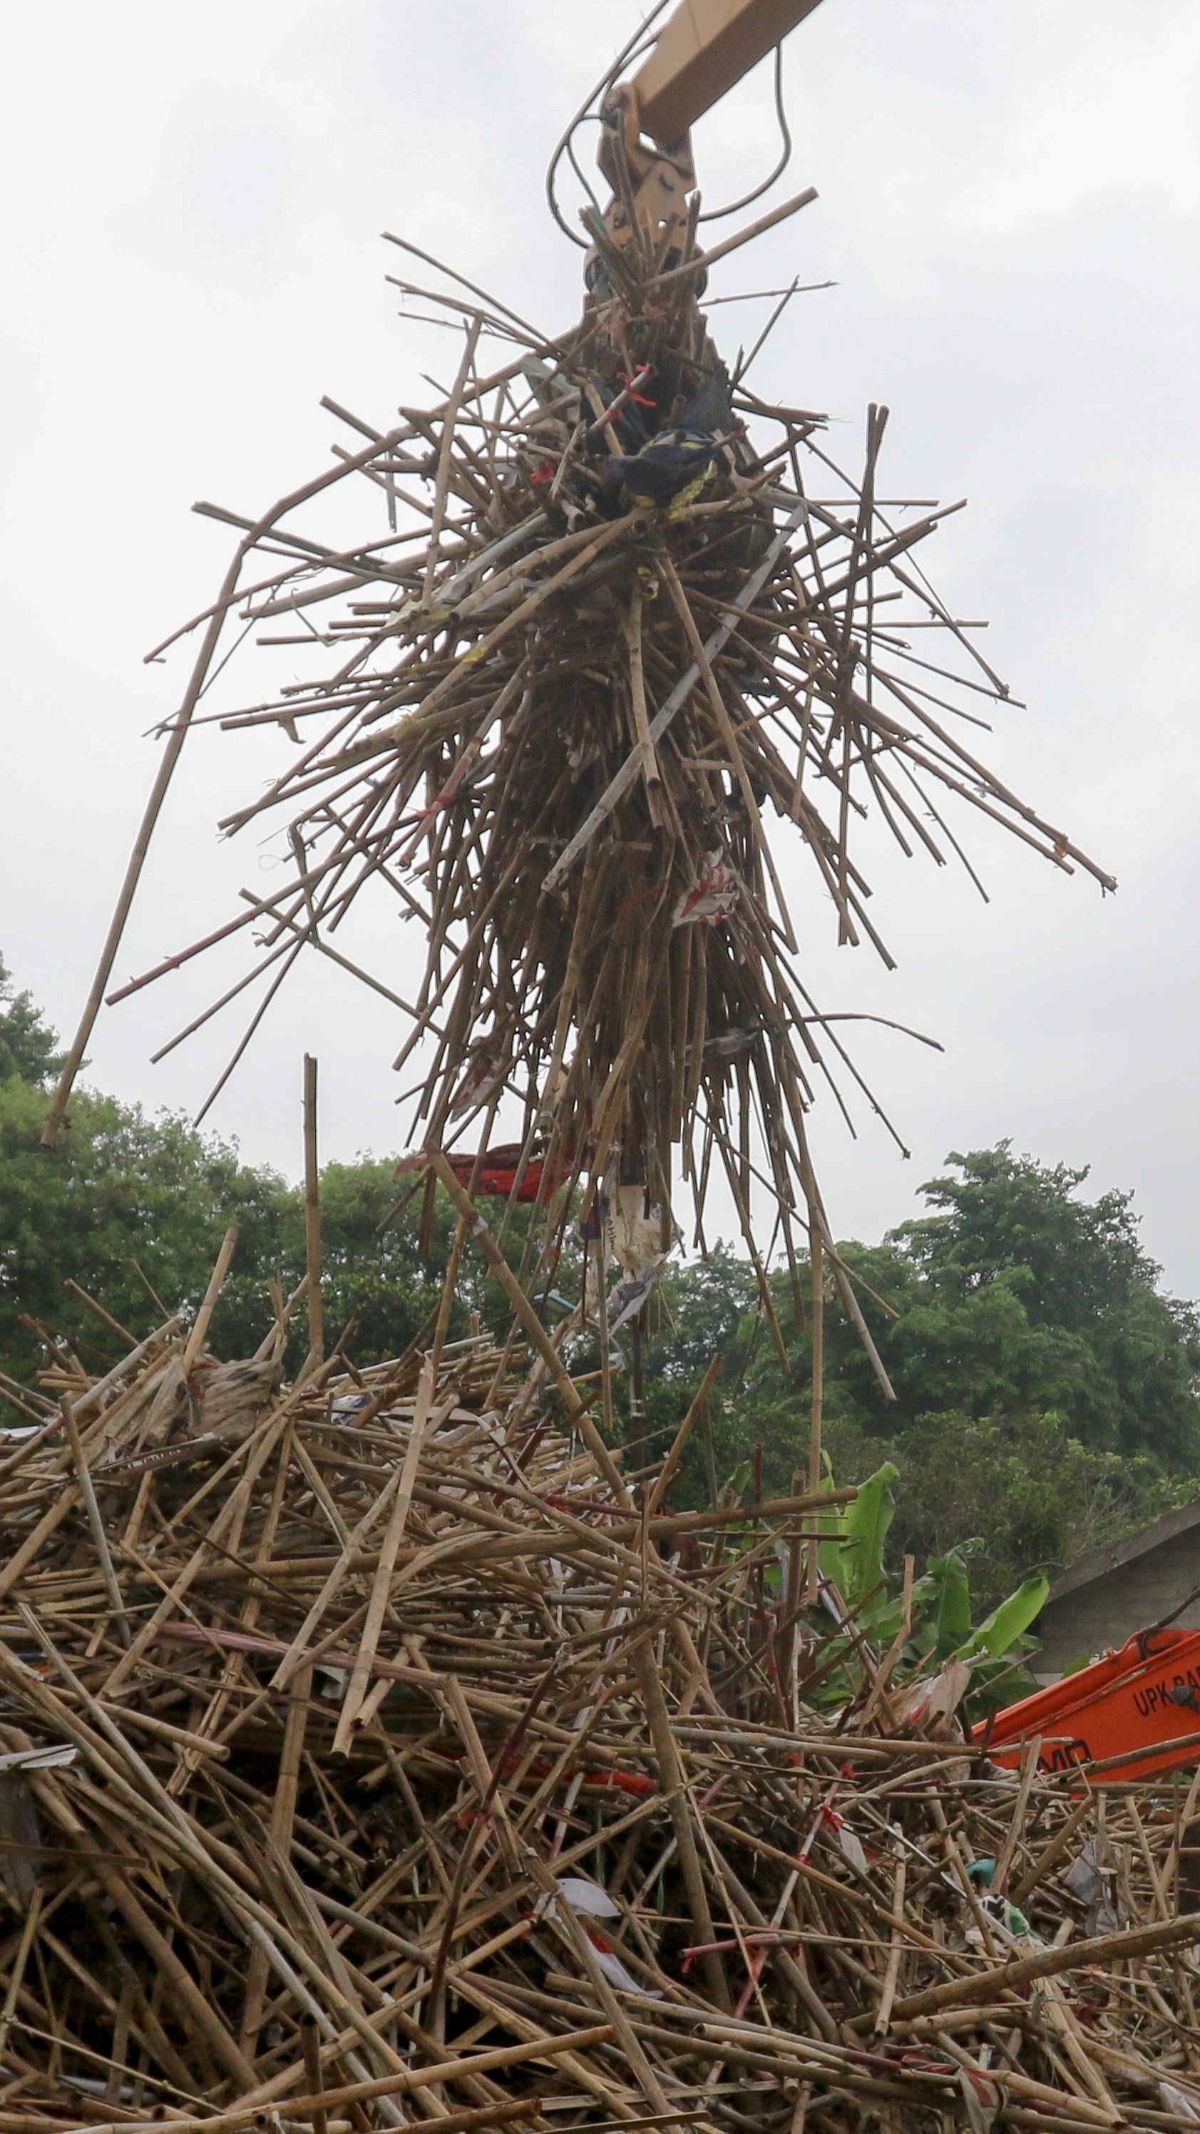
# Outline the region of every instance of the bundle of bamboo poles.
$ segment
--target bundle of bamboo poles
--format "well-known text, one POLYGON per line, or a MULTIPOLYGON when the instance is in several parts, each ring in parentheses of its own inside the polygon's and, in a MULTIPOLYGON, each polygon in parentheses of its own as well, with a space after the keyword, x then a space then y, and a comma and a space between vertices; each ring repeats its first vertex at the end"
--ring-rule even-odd
POLYGON ((277 829, 291 876, 269 899, 246 890, 242 912, 108 997, 118 999, 218 942, 252 934, 261 952, 212 1012, 261 980, 262 995, 221 1085, 305 947, 359 973, 407 1023, 395 1065, 419 1074, 411 1137, 420 1148, 447 1149, 464 1133, 486 1141, 503 1106, 519 1149, 518 1186, 536 1157, 547 1195, 563 1179, 639 1188, 667 1243, 690 1190, 698 1237, 710 1177, 723 1172, 753 1250, 752 1195, 764 1183, 789 1257, 797 1226, 833 1253, 805 1135, 816 1084, 852 1067, 834 1018, 821 1014, 807 986, 801 942, 830 913, 840 941, 890 952, 872 915, 862 847, 873 818, 910 854, 963 857, 948 811, 973 809, 1061 868, 1108 878, 978 760, 971 734, 1008 691, 977 649, 975 627, 940 604, 917 554, 948 513, 885 496, 879 466, 887 409, 871 408, 862 475, 844 476, 827 457, 819 414, 762 403, 718 358, 701 298, 705 255, 657 273, 611 251, 579 326, 557 339, 539 338, 502 305, 472 301, 456 378, 435 406, 405 409, 386 434, 346 415, 361 444, 252 522, 204 504, 243 532, 218 600, 188 627, 204 634, 126 887, 131 891, 168 777, 203 692, 225 690, 222 730, 275 727, 291 754, 270 785, 225 816, 224 831, 277 829), (347 953, 346 920, 370 893, 417 921, 428 942, 424 978, 412 998, 347 953), (357 542, 319 535, 316 514, 350 484, 388 519, 357 542), (242 694, 224 665, 237 629, 272 648, 288 677, 242 694), (814 912, 788 908, 769 825, 790 826, 809 861, 814 912), (517 343, 517 354, 489 369, 480 349, 497 334, 517 343))
POLYGON ((1178 1908, 1195 1879, 1191 1835, 1197 1792, 1094 1794, 1086 1769, 1047 1781, 1031 1750, 1017 1771, 998 1771, 939 1700, 852 1634, 861 1680, 836 1713, 819 1694, 829 1670, 803 1566, 829 1498, 670 1507, 688 1426, 660 1470, 629 1476, 589 1420, 594 1385, 571 1380, 528 1302, 509 1340, 444 1338, 360 1373, 338 1356, 280 1384, 281 1322, 255 1358, 223 1364, 205 1350, 205 1322, 164 1324, 97 1380, 62 1358, 27 1400, 39 1426, 0 1462, 0 2129, 309 2127, 331 2134, 431 2120, 447 2131, 520 2122, 541 2134, 572 2128, 822 2129, 953 2121, 1031 2129, 1172 2128, 1200 2114, 1195 1995, 1200 1916, 1178 1908))

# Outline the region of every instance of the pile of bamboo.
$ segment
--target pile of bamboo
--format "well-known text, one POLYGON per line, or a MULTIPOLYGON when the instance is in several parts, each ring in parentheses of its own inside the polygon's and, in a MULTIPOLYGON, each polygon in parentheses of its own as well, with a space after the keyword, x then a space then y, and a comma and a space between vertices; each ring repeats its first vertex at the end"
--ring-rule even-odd
POLYGON ((274 780, 228 813, 221 828, 277 837, 284 887, 246 892, 242 912, 108 997, 117 1000, 218 942, 254 938, 252 963, 209 1013, 260 985, 260 997, 218 1090, 306 947, 359 974, 402 1018, 396 1066, 417 1076, 409 1138, 422 1149, 488 1142, 497 1121, 545 1181, 638 1186, 667 1246, 689 1195, 698 1238, 710 1176, 722 1172, 753 1250, 752 1196, 761 1181, 789 1256, 798 1227, 832 1247, 808 1153, 805 1120, 818 1083, 853 1069, 837 1026, 810 995, 802 944, 818 925, 891 958, 870 908, 864 847, 877 821, 907 854, 963 857, 947 814, 961 803, 1064 869, 1099 870, 982 764, 971 737, 1007 691, 977 648, 977 626, 941 605, 918 558, 947 512, 884 495, 878 464, 888 411, 872 407, 860 477, 832 465, 817 413, 765 404, 719 359, 699 293, 715 252, 667 269, 612 252, 579 326, 546 339, 489 298, 444 299, 468 317, 458 375, 430 408, 406 407, 386 434, 345 415, 360 445, 253 521, 204 505, 243 533, 218 600, 190 625, 204 640, 169 741, 141 847, 198 704, 225 731, 274 728, 290 753, 274 780), (350 918, 374 895, 417 924, 427 943, 425 977, 412 995, 356 959, 350 918), (700 440, 689 478, 646 501, 642 442, 658 448, 682 431, 700 440), (809 864, 813 909, 790 910, 767 827, 789 826, 809 864), (283 670, 277 682, 256 670, 248 701, 229 659, 250 634, 283 670), (343 532, 355 491, 372 519, 359 541, 343 532), (491 368, 481 350, 499 337, 517 349, 491 368), (337 529, 321 533, 320 509, 337 507, 337 529))
POLYGON ((1177 1916, 1194 1797, 1094 1795, 1083 1772, 1059 1781, 994 1768, 952 1718, 959 1684, 914 1683, 859 1640, 860 1686, 832 1712, 808 1546, 821 1509, 811 1497, 670 1509, 690 1417, 663 1468, 628 1476, 590 1419, 595 1383, 572 1381, 530 1307, 503 1347, 477 1331, 357 1373, 338 1357, 280 1383, 283 1318, 256 1358, 220 1364, 204 1348, 204 1323, 163 1325, 99 1380, 62 1358, 26 1401, 34 1431, 0 1460, 0 2133, 39 2134, 74 2126, 305 2127, 336 2134, 427 2119, 446 2131, 521 2122, 543 2134, 575 2128, 829 2129, 944 2121, 1065 2130, 1178 2127, 1200 2115, 1195 1915, 1177 1916))

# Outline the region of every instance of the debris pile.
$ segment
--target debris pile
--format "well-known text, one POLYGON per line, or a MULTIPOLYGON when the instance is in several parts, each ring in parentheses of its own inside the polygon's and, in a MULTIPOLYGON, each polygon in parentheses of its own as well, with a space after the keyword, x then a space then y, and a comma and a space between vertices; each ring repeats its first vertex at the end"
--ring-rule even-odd
POLYGON ((278 1379, 279 1331, 250 1362, 218 1366, 203 1351, 203 1329, 167 1324, 95 1382, 64 1366, 43 1396, 45 1420, 0 1461, 5 1561, 0 1573, 0 2130, 100 2125, 310 2126, 325 2134, 432 2119, 444 2126, 788 2128, 957 2121, 971 2128, 1177 2127, 1198 2116, 1196 1917, 1175 1916, 1193 1797, 1089 1794, 1086 1776, 998 1770, 952 1717, 961 1683, 906 1682, 859 1638, 860 1686, 838 1712, 821 1702, 827 1650, 811 1600, 810 1542, 830 1498, 671 1509, 687 1424, 662 1470, 627 1481, 546 1335, 530 1349, 477 1334, 359 1372, 313 1359, 294 1384, 278 1379))

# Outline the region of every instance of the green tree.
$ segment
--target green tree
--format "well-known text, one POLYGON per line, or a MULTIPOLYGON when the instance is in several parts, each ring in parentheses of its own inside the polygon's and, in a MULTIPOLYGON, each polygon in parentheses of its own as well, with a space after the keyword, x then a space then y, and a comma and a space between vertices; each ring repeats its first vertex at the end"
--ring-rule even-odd
POLYGON ((737 1376, 753 1329, 752 1313, 759 1294, 754 1269, 723 1243, 718 1243, 707 1258, 670 1268, 657 1294, 653 1351, 655 1376, 689 1389, 699 1383, 715 1354, 723 1356, 727 1381, 737 1376))
POLYGON ((2 956, 0 956, 0 1084, 17 1076, 36 1086, 42 1086, 61 1064, 61 1056, 56 1053, 56 1033, 47 1026, 28 991, 16 991, 2 956))
MULTIPOLYGON (((835 1302, 826 1314, 826 1407, 829 1417, 881 1437, 907 1433, 922 1417, 953 1412, 975 1421, 1059 1412, 1085 1448, 1133 1457, 1144 1452, 1173 1472, 1200 1467, 1200 1324, 1194 1307, 1162 1294, 1159 1269, 1141 1250, 1131 1195, 1111 1192, 1092 1203, 1078 1196, 1088 1173, 1014 1157, 1007 1142, 995 1148, 947 1159, 956 1171, 921 1188, 935 1213, 898 1227, 875 1249, 849 1243, 840 1250, 855 1276, 897 1399, 887 1401, 854 1329, 835 1302), (894 1317, 870 1302, 871 1291, 887 1300, 894 1317)), ((807 1380, 810 1352, 806 1333, 789 1338, 789 1371, 784 1375, 767 1344, 760 1344, 751 1374, 752 1393, 770 1403, 807 1380)))
POLYGON ((630 1387, 619 1380, 616 1397, 629 1435, 637 1440, 634 1464, 643 1465, 664 1454, 715 1356, 722 1357, 721 1378, 692 1441, 692 1451, 672 1499, 681 1505, 705 1502, 733 1458, 733 1433, 724 1413, 727 1390, 738 1385, 756 1334, 757 1281, 753 1268, 720 1242, 707 1258, 669 1268, 651 1303, 645 1340, 644 1394, 640 1414, 630 1420, 630 1387))
POLYGON ((151 1328, 167 1311, 195 1309, 230 1221, 240 1228, 236 1271, 222 1300, 220 1330, 228 1354, 248 1353, 273 1322, 265 1285, 299 1223, 295 1194, 272 1172, 243 1165, 232 1148, 202 1136, 177 1117, 149 1118, 138 1108, 80 1090, 73 1099, 70 1122, 53 1155, 38 1147, 46 1097, 16 1076, 0 1086, 0 1369, 27 1380, 43 1356, 39 1324, 67 1338, 87 1363, 101 1367, 121 1352, 122 1342, 66 1283, 73 1280, 137 1339, 151 1328))
MULTIPOLYGON (((330 1342, 348 1326, 354 1327, 347 1346, 356 1363, 378 1362, 402 1352, 439 1308, 455 1227, 455 1212, 440 1191, 435 1201, 427 1249, 421 1249, 421 1193, 417 1194, 396 1214, 401 1195, 389 1161, 360 1156, 354 1164, 331 1163, 320 1174, 324 1316, 330 1342)), ((507 1324, 476 1248, 468 1245, 461 1262, 449 1327, 451 1339, 466 1333, 473 1310, 489 1325, 507 1324)), ((304 1264, 302 1235, 288 1264, 298 1275, 304 1264)))
MULTIPOLYGON (((1092 1203, 1077 1196, 1088 1171, 1040 1164, 1002 1142, 992 1149, 946 1159, 960 1175, 935 1178, 922 1191, 936 1212, 891 1233, 946 1309, 966 1317, 974 1300, 1002 1298, 1019 1312, 1020 1340, 1005 1356, 999 1396, 1011 1406, 1043 1405, 1064 1409, 1079 1437, 1090 1446, 1130 1454, 1145 1450, 1174 1466, 1200 1463, 1200 1321, 1193 1306, 1166 1297, 1158 1287, 1162 1271, 1142 1251, 1131 1194, 1111 1191, 1092 1203)), ((997 1404, 993 1397, 973 1407, 977 1414, 997 1404)))
MULTIPOLYGON (((890 1458, 900 1470, 892 1546, 922 1558, 975 1541, 974 1580, 985 1602, 1035 1568, 1052 1569, 1194 1493, 1200 1462, 1200 1328, 1194 1308, 1163 1295, 1158 1270, 1141 1249, 1130 1195, 1110 1192, 1091 1203, 1079 1193, 1087 1174, 1018 1157, 1007 1143, 947 1160, 948 1172, 923 1189, 931 1213, 891 1232, 878 1246, 842 1245, 897 1398, 886 1399, 860 1340, 834 1295, 825 1309, 825 1442, 840 1480, 859 1479, 890 1458)), ((795 1323, 786 1275, 772 1277, 787 1354, 786 1368, 762 1330, 749 1271, 736 1262, 677 1291, 690 1316, 652 1356, 649 1408, 665 1435, 715 1349, 733 1356, 712 1406, 713 1468, 724 1478, 760 1453, 767 1487, 785 1489, 808 1449, 811 1348, 807 1330, 795 1323), (706 1287, 727 1303, 736 1292, 745 1315, 732 1340, 706 1287)), ((691 1488, 704 1486, 700 1458, 692 1462, 691 1488)))
MULTIPOLYGON (((235 1148, 166 1113, 156 1116, 85 1089, 77 1092, 57 1149, 50 1155, 38 1145, 46 1102, 42 1087, 58 1066, 54 1038, 28 992, 16 993, 0 958, 0 1370, 29 1383, 45 1356, 47 1335, 67 1341, 91 1367, 102 1368, 120 1354, 125 1336, 138 1339, 170 1312, 192 1313, 201 1300, 226 1228, 237 1224, 238 1247, 212 1323, 211 1345, 226 1358, 248 1354, 275 1323, 269 1288, 273 1276, 288 1295, 304 1274, 305 1248, 303 1196, 274 1171, 242 1163, 235 1148), (125 1331, 118 1334, 78 1293, 82 1289, 125 1331)), ((429 1239, 422 1245, 420 1195, 396 1214, 400 1194, 389 1163, 362 1156, 355 1163, 327 1165, 321 1179, 325 1317, 329 1345, 348 1329, 352 1357, 366 1364, 403 1351, 438 1308, 456 1218, 440 1195, 433 1206, 429 1239)), ((474 1310, 493 1326, 507 1323, 501 1301, 472 1245, 464 1255, 449 1329, 464 1333, 474 1310)), ((303 1309, 294 1315, 288 1361, 299 1362, 308 1336, 303 1309)))
POLYGON ((952 1409, 926 1413, 886 1440, 835 1417, 825 1429, 825 1448, 838 1481, 858 1480, 883 1456, 898 1468, 897 1511, 891 1539, 894 1558, 910 1552, 920 1564, 956 1549, 971 1562, 972 1583, 986 1606, 1035 1570, 1056 1571, 1196 1494, 1196 1478, 1171 1475, 1147 1453, 1129 1457, 1088 1447, 1073 1435, 1067 1418, 1057 1411, 979 1419, 952 1409))

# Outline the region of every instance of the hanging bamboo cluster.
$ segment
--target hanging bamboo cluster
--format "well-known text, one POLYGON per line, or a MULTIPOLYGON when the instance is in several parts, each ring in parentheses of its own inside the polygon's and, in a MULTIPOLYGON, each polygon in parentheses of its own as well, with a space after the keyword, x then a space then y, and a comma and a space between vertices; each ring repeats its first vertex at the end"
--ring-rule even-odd
POLYGON ((355 970, 338 935, 360 897, 379 892, 427 935, 426 973, 412 1000, 376 972, 362 973, 409 1024, 396 1064, 419 1074, 412 1138, 436 1149, 507 1114, 521 1150, 518 1180, 536 1153, 549 1187, 567 1176, 641 1185, 668 1242, 682 1178, 700 1220, 714 1164, 725 1174, 747 1236, 755 1181, 766 1184, 790 1255, 794 1219, 829 1240, 805 1138, 816 1083, 852 1063, 806 985, 803 941, 819 923, 889 959, 858 847, 875 817, 906 851, 942 861, 960 850, 948 811, 974 808, 1061 868, 1100 871, 980 764, 969 737, 1004 688, 923 576, 917 552, 946 514, 888 502, 878 480, 886 409, 871 408, 862 477, 841 477, 823 449, 818 415, 763 404, 719 362, 697 294, 704 258, 641 277, 617 254, 577 329, 550 344, 476 306, 452 387, 428 410, 408 408, 386 436, 354 423, 367 443, 249 526, 215 608, 172 741, 176 745, 238 617, 286 658, 290 680, 221 718, 224 729, 275 725, 291 754, 273 783, 225 818, 225 831, 281 829, 291 878, 183 955, 252 927, 263 951, 252 973, 266 989, 238 1053, 307 945, 355 970), (351 480, 390 514, 390 530, 353 547, 316 538, 314 508, 351 480), (696 478, 645 501, 636 446, 699 430, 696 478), (788 908, 769 826, 796 833, 810 865, 811 910, 788 908), (523 343, 512 361, 487 372, 480 340, 498 331, 523 343))

